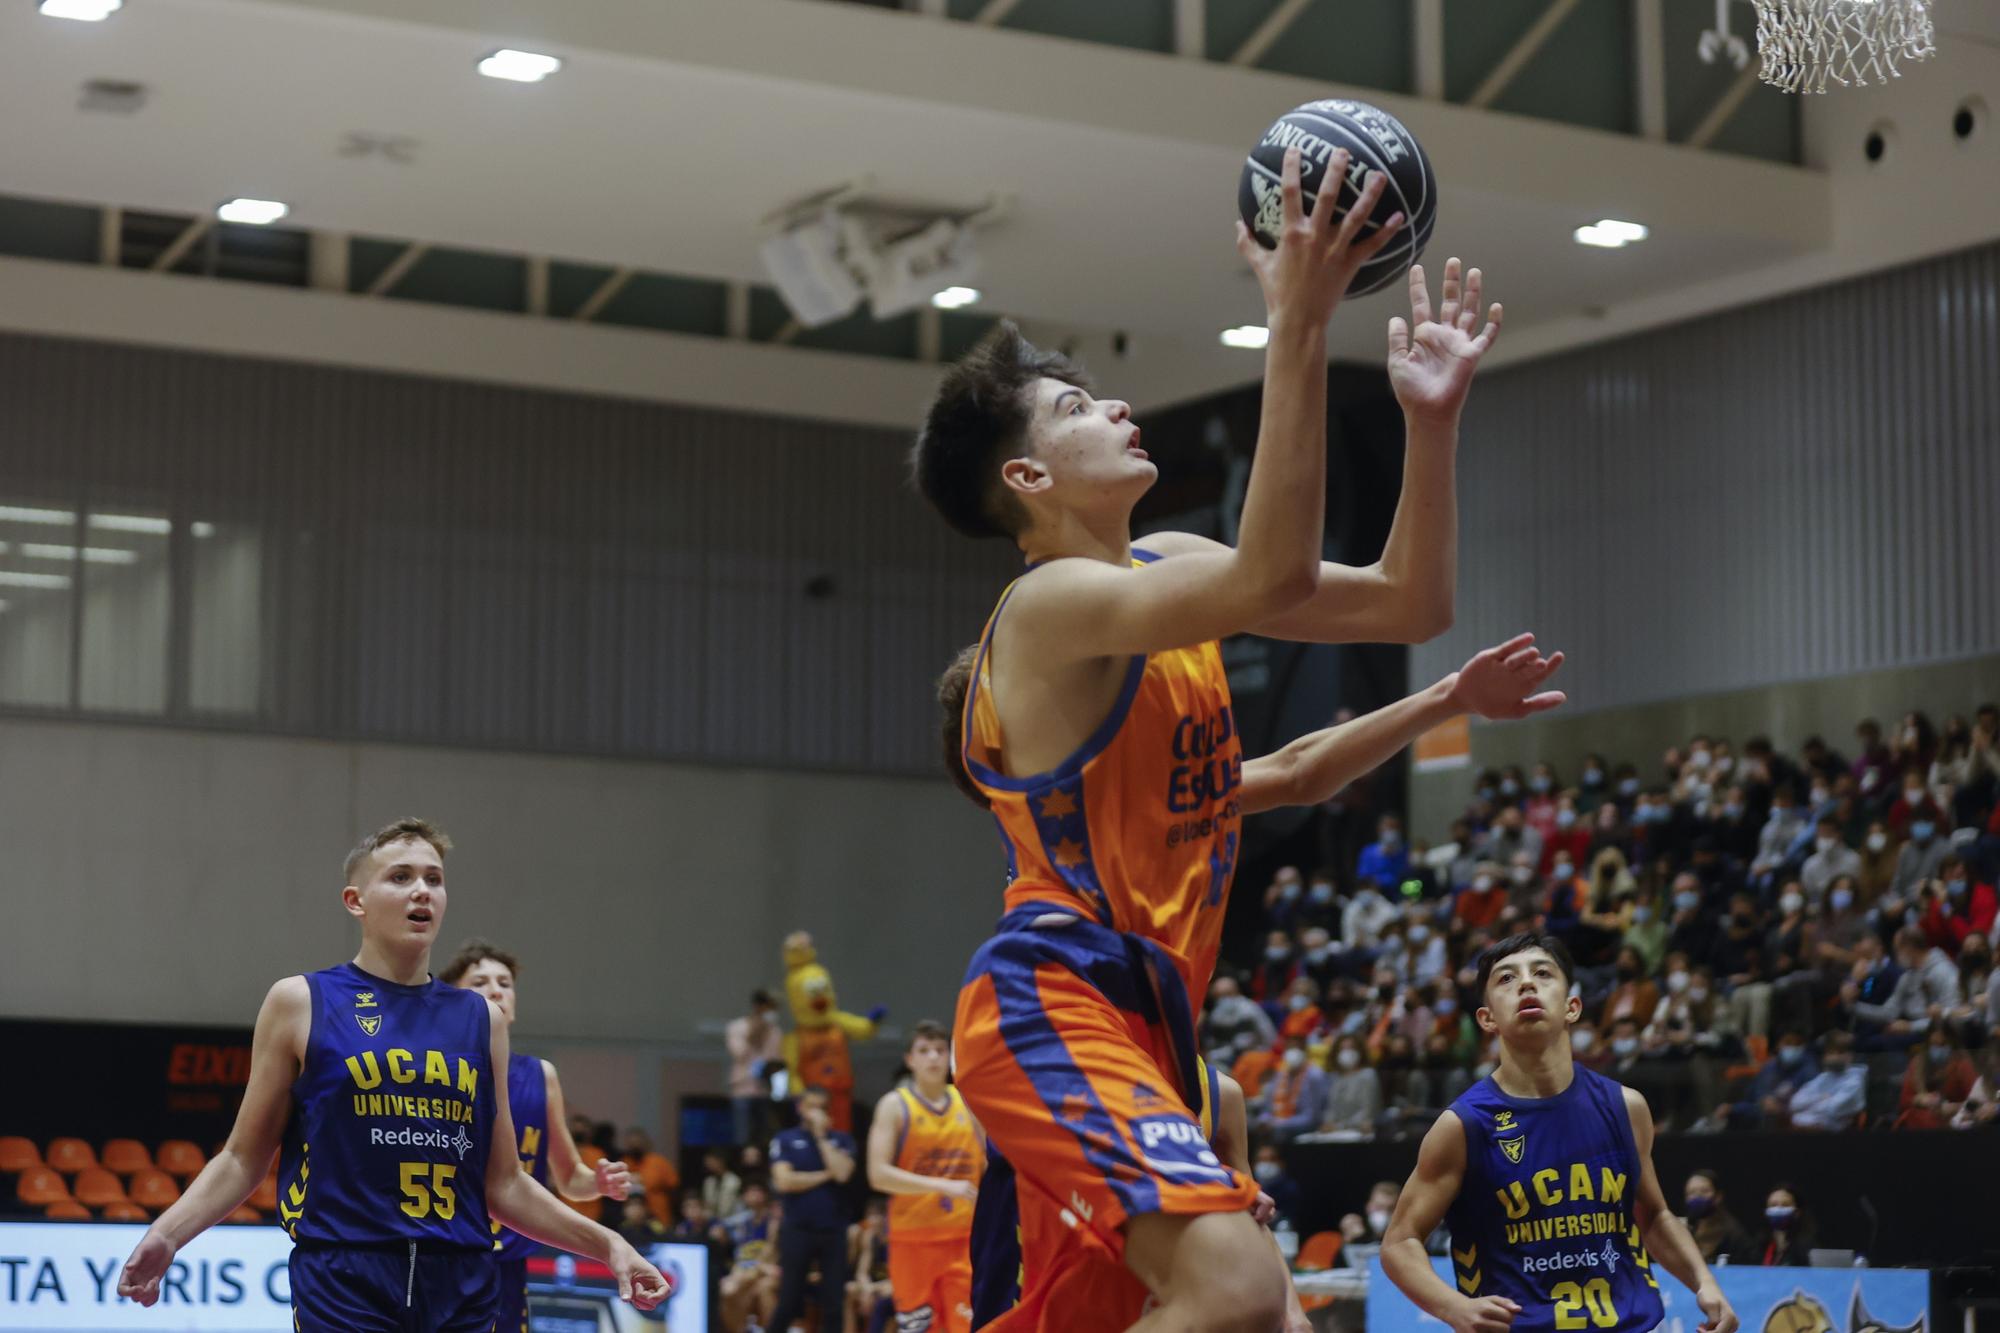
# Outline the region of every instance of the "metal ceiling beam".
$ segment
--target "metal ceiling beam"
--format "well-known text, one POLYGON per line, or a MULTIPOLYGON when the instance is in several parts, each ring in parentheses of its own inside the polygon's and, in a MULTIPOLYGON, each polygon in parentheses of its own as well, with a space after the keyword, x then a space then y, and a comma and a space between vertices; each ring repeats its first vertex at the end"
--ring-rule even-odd
POLYGON ((574 314, 573 318, 581 322, 588 322, 594 319, 610 301, 617 296, 636 274, 635 269, 620 266, 605 278, 574 314))
POLYGON ((1488 107, 1500 96, 1538 52, 1567 16, 1577 7, 1579 0, 1551 0, 1550 4, 1493 68, 1467 101, 1468 106, 1483 109, 1488 107))
POLYGON ((1444 19, 1444 0, 1411 0, 1413 35, 1413 86, 1420 97, 1442 101, 1446 95, 1444 19))
POLYGON ((1280 0, 1278 6, 1265 18, 1231 57, 1229 63, 1240 66, 1254 66, 1313 1, 1311 0, 1280 0))
POLYGON ((1761 66, 1754 60, 1742 70, 1728 89, 1689 134, 1685 142, 1690 147, 1705 148, 1710 145, 1759 83, 1761 66))
POLYGON ((917 12, 927 17, 943 18, 948 16, 947 0, 915 0, 913 7, 917 12))
POLYGON ((524 275, 524 302, 527 314, 546 317, 549 307, 549 286, 550 260, 544 256, 532 256, 527 259, 524 275))
POLYGON ((1176 55, 1198 59, 1206 56, 1206 0, 1174 0, 1174 47, 1176 55))
POLYGON ((363 294, 369 297, 380 297, 392 290, 408 273, 430 248, 427 243, 416 242, 406 246, 400 254, 369 283, 363 294))
POLYGON ((192 247, 205 236, 212 226, 213 219, 209 217, 193 218, 169 246, 156 257, 151 266, 153 272, 167 272, 180 262, 192 247))
POLYGON ((350 245, 347 233, 313 231, 308 234, 308 285, 315 290, 347 292, 350 286, 350 245))
POLYGON ((1663 143, 1668 135, 1663 0, 1633 0, 1635 120, 1641 137, 1663 143))
POLYGON ((98 263, 107 266, 118 266, 122 258, 122 243, 123 209, 117 206, 108 206, 99 210, 98 249, 98 263))
POLYGON ((791 318, 772 335, 770 342, 781 345, 789 344, 806 328, 801 321, 796 318, 791 318))
POLYGON ((935 306, 927 305, 918 309, 916 322, 917 360, 928 363, 936 363, 942 359, 943 328, 942 321, 943 311, 935 306))
POLYGON ((997 26, 1018 4, 1020 0, 987 0, 987 4, 974 16, 973 23, 984 26, 997 26))
POLYGON ((733 281, 726 285, 725 312, 725 337, 736 340, 745 340, 749 338, 751 322, 751 288, 747 282, 733 281))

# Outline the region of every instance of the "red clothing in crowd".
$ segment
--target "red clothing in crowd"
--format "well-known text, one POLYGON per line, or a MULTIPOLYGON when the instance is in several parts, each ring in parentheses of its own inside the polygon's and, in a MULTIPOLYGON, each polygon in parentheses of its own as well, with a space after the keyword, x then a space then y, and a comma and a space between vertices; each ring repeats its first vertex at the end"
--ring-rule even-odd
POLYGON ((1929 944, 1956 956, 1965 939, 1972 934, 1987 934, 2000 912, 2000 896, 1991 884, 1968 884, 1966 892, 1966 914, 1961 916, 1950 909, 1956 905, 1949 900, 1933 900, 1920 922, 1929 944))

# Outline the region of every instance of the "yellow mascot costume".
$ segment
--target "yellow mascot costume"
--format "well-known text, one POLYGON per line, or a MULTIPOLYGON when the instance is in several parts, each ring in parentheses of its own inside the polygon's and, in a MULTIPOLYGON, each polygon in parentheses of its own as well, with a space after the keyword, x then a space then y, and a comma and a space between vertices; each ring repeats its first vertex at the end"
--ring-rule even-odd
POLYGON ((834 1128, 851 1132, 853 1075, 849 1041, 871 1039, 885 1011, 878 1008, 867 1017, 839 1010, 831 976, 819 963, 811 935, 801 930, 788 936, 783 943, 787 998, 795 1029, 784 1038, 784 1052, 794 1095, 813 1085, 824 1088, 830 1096, 830 1115, 834 1128))

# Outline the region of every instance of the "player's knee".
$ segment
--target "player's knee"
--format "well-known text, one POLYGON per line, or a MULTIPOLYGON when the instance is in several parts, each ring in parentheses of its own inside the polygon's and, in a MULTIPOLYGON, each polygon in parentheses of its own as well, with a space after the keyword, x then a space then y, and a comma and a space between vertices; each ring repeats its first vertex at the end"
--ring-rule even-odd
POLYGON ((1220 1333, 1270 1333, 1282 1323, 1284 1312, 1284 1281, 1275 1250, 1261 1228, 1245 1214, 1214 1214, 1194 1219, 1177 1247, 1170 1286, 1175 1304, 1186 1309, 1196 1327, 1220 1333))

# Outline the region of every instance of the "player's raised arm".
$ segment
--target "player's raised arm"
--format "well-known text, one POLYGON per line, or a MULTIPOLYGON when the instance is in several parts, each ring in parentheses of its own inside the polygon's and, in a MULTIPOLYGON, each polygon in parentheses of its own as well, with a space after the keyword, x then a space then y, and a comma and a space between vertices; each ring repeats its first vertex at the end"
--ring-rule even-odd
POLYGON ((1426 1239, 1442 1222, 1463 1181, 1468 1161, 1464 1126, 1455 1112, 1445 1111, 1422 1140, 1417 1166, 1400 1194, 1380 1252, 1385 1273, 1413 1303, 1461 1333, 1505 1333, 1521 1308, 1505 1297, 1468 1298, 1437 1276, 1426 1248, 1426 1239))
POLYGON ((1649 1106, 1642 1094, 1629 1088, 1624 1090, 1624 1102, 1631 1120, 1635 1147, 1641 1168, 1634 1213, 1643 1247, 1694 1293, 1705 1318, 1697 1333, 1736 1333, 1739 1321, 1684 1223, 1667 1206, 1650 1157, 1655 1133, 1649 1106))
MULTIPOLYGON (((642 1310, 654 1309, 671 1293, 660 1272, 621 1237, 567 1207, 521 1167, 504 1074, 495 1078, 495 1113, 486 1173, 486 1201, 490 1214, 503 1225, 536 1241, 602 1262, 617 1278, 620 1296, 642 1310)), ((495 1015, 491 1031, 491 1069, 508 1070, 510 1051, 507 1025, 495 1015)))
POLYGON ((602 1159, 593 1167, 584 1164, 568 1128, 566 1109, 557 1070, 551 1062, 542 1060, 548 1116, 549 1178, 564 1197, 582 1202, 601 1197, 622 1200, 628 1196, 632 1182, 629 1168, 621 1161, 602 1159))
POLYGON ((250 1072, 244 1097, 227 1142, 178 1199, 149 1228, 132 1253, 119 1279, 119 1295, 149 1307, 159 1299, 160 1283, 180 1248, 242 1204, 263 1180, 280 1145, 289 1110, 290 1089, 297 1076, 310 1021, 310 993, 305 977, 295 976, 278 981, 266 995, 254 1027, 250 1072))
POLYGON ((1559 691, 1542 691, 1542 687, 1562 663, 1563 653, 1544 658, 1534 646, 1532 634, 1524 634, 1475 655, 1460 669, 1423 691, 1344 724, 1304 735, 1276 752, 1245 762, 1240 794, 1245 815, 1284 805, 1311 805, 1330 798, 1349 782, 1383 763, 1430 728, 1466 712, 1488 719, 1520 718, 1558 706, 1566 697, 1559 691))
MULTIPOLYGON (((1400 228, 1400 215, 1368 237, 1358 233, 1384 189, 1384 177, 1372 172, 1355 205, 1337 219, 1331 207, 1303 213, 1297 150, 1287 153, 1283 177, 1284 224, 1276 249, 1265 252, 1239 224, 1238 247, 1254 270, 1265 297, 1269 335, 1258 446, 1246 493, 1240 546, 1133 570, 1094 560, 1058 560, 1024 580, 1014 595, 1015 614, 1032 625, 1025 648, 1041 657, 1065 661, 1145 653, 1225 637, 1268 619, 1310 597, 1317 583, 1323 542, 1326 438, 1326 324, 1358 268, 1381 249, 1400 228)), ((1017 489, 1048 482, 1032 459, 1008 463, 1002 473, 1017 489)), ((1346 154, 1337 152, 1326 170, 1330 179, 1346 171, 1346 154)), ((1059 394, 1047 406, 1052 411, 1071 410, 1059 394)))

